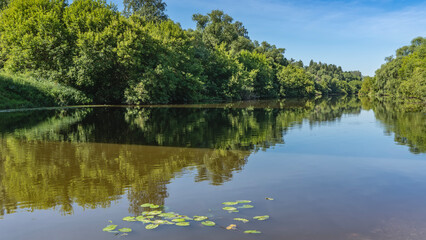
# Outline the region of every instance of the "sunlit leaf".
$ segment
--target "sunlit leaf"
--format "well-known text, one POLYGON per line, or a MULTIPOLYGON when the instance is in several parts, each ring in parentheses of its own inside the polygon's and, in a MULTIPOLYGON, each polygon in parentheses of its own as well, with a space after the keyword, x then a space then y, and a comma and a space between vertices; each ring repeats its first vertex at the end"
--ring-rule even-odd
POLYGON ((103 231, 108 232, 115 230, 118 225, 109 225, 104 228, 103 227, 103 231))
POLYGON ((211 221, 205 221, 200 224, 202 224, 206 226, 215 226, 216 225, 215 222, 211 221))
POLYGON ((255 230, 247 230, 245 231, 244 232, 244 233, 249 234, 259 234, 262 232, 255 230))
POLYGON ((239 200, 235 202, 242 204, 246 203, 250 203, 253 201, 247 200, 239 200))
POLYGON ((221 204, 229 206, 236 205, 239 203, 237 202, 224 202, 221 204))
POLYGON ((123 228, 119 229, 120 232, 129 233, 127 232, 132 232, 132 229, 128 228, 123 228))
POLYGON ((151 223, 151 221, 145 217, 143 216, 140 216, 136 217, 136 220, 144 223, 151 223))
POLYGON ((151 209, 155 209, 161 207, 158 205, 154 205, 154 204, 150 206, 151 209))
POLYGON ((237 208, 244 209, 253 208, 254 206, 246 204, 247 205, 243 205, 237 208))
POLYGON ((128 216, 129 217, 125 217, 121 220, 131 222, 133 221, 137 221, 135 219, 135 217, 132 217, 128 216))
POLYGON ((162 213, 162 211, 152 211, 147 213, 149 215, 158 215, 162 213))
POLYGON ((273 198, 268 198, 268 197, 264 199, 269 200, 271 201, 275 199, 273 198))
POLYGON ((161 225, 163 224, 166 224, 167 221, 163 220, 156 220, 151 223, 161 225))
POLYGON ((263 215, 265 216, 257 216, 253 217, 253 219, 260 220, 261 221, 269 219, 269 216, 267 215, 263 215))
POLYGON ((249 220, 244 218, 235 218, 232 220, 244 222, 245 223, 249 222, 249 220))
POLYGON ((141 207, 150 207, 154 204, 148 203, 144 203, 146 204, 142 204, 141 207))
POLYGON ((228 211, 237 211, 237 208, 233 207, 224 207, 221 209, 228 211))
POLYGON ((174 222, 183 222, 187 221, 183 218, 177 218, 172 220, 174 222))
POLYGON ((191 224, 188 222, 179 222, 175 224, 178 226, 188 226, 191 224))
POLYGON ((150 225, 146 225, 145 228, 149 230, 157 228, 159 225, 157 224, 148 224, 150 225))
POLYGON ((238 225, 232 224, 231 224, 225 228, 228 230, 235 230, 237 226, 238 225))
POLYGON ((206 216, 194 216, 194 219, 192 220, 197 221, 202 221, 208 219, 208 217, 206 216))

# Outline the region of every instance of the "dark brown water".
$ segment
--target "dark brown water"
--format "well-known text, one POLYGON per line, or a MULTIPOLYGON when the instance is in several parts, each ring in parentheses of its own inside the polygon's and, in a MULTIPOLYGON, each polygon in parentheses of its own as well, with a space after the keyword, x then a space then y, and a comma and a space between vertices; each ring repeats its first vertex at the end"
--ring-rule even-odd
POLYGON ((102 107, 46 110, 0 113, 0 240, 94 239, 221 239, 358 240, 426 240, 426 115, 422 113, 405 113, 401 106, 348 98, 311 101, 264 101, 201 105, 134 107, 102 107), (192 221, 189 227, 162 225, 154 230, 146 230, 142 222, 126 222, 121 219, 127 216, 137 216, 148 209, 139 206, 145 203, 159 204, 162 211, 171 211, 190 216, 205 215, 218 224, 214 227, 207 227, 192 221), (223 210, 221 202, 249 199, 254 208, 232 213, 223 210), (133 228, 132 232, 125 236, 101 231, 109 222, 122 227, 133 228), (263 221, 252 220, 255 215, 269 215, 270 219, 263 221), (243 234, 243 230, 259 230, 263 234, 255 235, 243 234), (235 217, 247 218, 251 221, 245 224, 233 221, 235 217), (237 224, 237 230, 231 231, 224 228, 230 224, 237 224), (266 197, 275 198, 271 202, 266 197))

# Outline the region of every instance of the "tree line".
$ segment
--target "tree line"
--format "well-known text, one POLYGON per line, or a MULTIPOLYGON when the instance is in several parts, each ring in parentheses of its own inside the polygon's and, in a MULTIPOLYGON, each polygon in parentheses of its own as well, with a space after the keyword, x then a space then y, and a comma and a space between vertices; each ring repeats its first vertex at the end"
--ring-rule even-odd
POLYGON ((124 0, 124 10, 120 13, 115 5, 109 4, 104 0, 74 0, 70 5, 64 0, 3 0, 1 5, 0 20, 0 70, 15 74, 29 74, 42 82, 52 82, 59 85, 76 89, 84 95, 73 99, 83 99, 85 104, 89 98, 92 103, 120 103, 133 104, 156 103, 183 103, 213 100, 234 100, 268 98, 307 97, 318 95, 343 94, 357 93, 361 86, 362 77, 360 72, 345 72, 338 66, 312 62, 307 67, 300 61, 284 58, 285 49, 266 42, 253 41, 249 38, 248 31, 243 24, 220 10, 214 10, 207 14, 194 14, 193 19, 197 25, 196 29, 184 29, 165 15, 166 4, 161 0, 124 0))

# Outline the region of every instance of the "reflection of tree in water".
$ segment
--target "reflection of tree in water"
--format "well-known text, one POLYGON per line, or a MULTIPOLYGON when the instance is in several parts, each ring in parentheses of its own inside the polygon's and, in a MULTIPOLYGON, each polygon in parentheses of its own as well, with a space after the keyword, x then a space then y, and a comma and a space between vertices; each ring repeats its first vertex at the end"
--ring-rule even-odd
POLYGON ((385 129, 385 134, 389 136, 394 132, 394 140, 399 144, 408 146, 411 152, 417 154, 426 152, 426 113, 410 112, 412 106, 408 105, 405 103, 398 103, 383 99, 379 100, 371 100, 367 98, 362 98, 362 107, 367 110, 373 109, 376 119, 382 123, 385 129), (407 107, 410 108, 407 112, 407 107))
MULTIPOLYGON (((252 152, 266 149, 277 144, 284 144, 284 135, 290 127, 299 125, 306 119, 313 125, 326 121, 334 121, 344 114, 357 114, 360 110, 360 101, 352 99, 341 99, 337 101, 295 102, 297 101, 266 101, 220 105, 215 104, 203 109, 195 105, 182 108, 171 107, 153 108, 103 108, 64 110, 45 113, 43 121, 30 121, 29 125, 13 129, 13 124, 3 123, 0 127, 7 126, 7 130, 0 129, 3 134, 0 140, 0 206, 3 212, 14 212, 19 206, 31 209, 43 209, 56 208, 64 214, 71 214, 73 204, 88 208, 107 207, 127 193, 130 204, 130 212, 137 214, 142 210, 139 206, 143 203, 150 202, 162 205, 167 197, 167 184, 188 169, 196 172, 195 181, 208 181, 214 185, 220 185, 232 179, 234 172, 241 170, 252 152)), ((19 117, 8 115, 9 119, 19 122, 19 117)))

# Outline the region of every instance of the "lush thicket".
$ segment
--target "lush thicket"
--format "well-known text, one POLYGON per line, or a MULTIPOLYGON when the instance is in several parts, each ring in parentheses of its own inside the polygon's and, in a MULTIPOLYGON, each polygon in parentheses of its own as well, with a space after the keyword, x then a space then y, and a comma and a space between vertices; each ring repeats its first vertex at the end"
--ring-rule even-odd
POLYGON ((196 14, 192 17, 198 27, 194 30, 185 30, 168 18, 164 12, 166 4, 160 0, 124 0, 125 8, 123 15, 114 5, 107 4, 105 0, 75 0, 69 5, 63 0, 12 0, 0 11, 0 68, 4 71, 14 73, 26 73, 46 81, 68 86, 84 93, 95 103, 123 103, 132 104, 155 103, 180 103, 210 100, 233 100, 258 98, 305 97, 321 94, 344 94, 357 92, 359 88, 360 72, 344 72, 337 66, 311 62, 310 66, 305 66, 300 62, 288 61, 284 56, 285 49, 263 42, 251 41, 244 25, 221 11, 215 10, 206 15, 196 14))
POLYGON ((369 77, 364 79, 360 93, 364 95, 392 96, 398 99, 405 99, 410 98, 419 100, 425 102, 426 100, 426 38, 419 37, 412 40, 411 45, 402 47, 396 51, 396 57, 392 56, 386 58, 386 63, 381 66, 381 68, 376 71, 376 77, 369 77))

